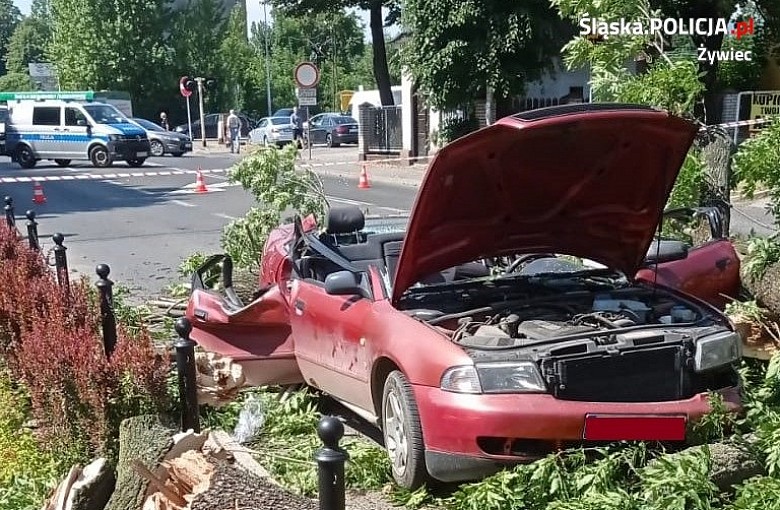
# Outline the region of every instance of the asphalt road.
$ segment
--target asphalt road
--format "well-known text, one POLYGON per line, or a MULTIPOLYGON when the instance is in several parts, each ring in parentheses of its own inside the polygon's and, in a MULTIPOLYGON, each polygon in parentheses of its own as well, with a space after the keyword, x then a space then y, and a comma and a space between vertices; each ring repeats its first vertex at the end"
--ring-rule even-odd
MULTIPOLYGON (((119 162, 109 169, 96 169, 83 162, 63 169, 42 160, 34 169, 24 170, 0 157, 0 194, 13 196, 19 229, 26 233, 23 216, 26 209, 34 209, 38 216, 40 236, 45 253, 54 245, 50 237, 56 232, 64 233, 70 269, 95 279, 94 267, 99 263, 108 263, 112 269, 110 279, 146 295, 156 294, 173 280, 179 263, 192 252, 219 253, 220 232, 231 220, 242 216, 253 203, 252 197, 239 186, 229 185, 224 172, 204 175, 209 193, 195 194, 195 169, 215 170, 228 169, 238 157, 227 153, 185 155, 180 158, 150 158, 142 169, 130 168, 119 162), (34 204, 32 178, 42 178, 46 204, 34 204), (6 182, 8 177, 27 182, 6 182), (104 176, 100 179, 89 178, 96 175, 104 176)), ((356 204, 374 214, 396 213, 410 209, 415 195, 415 188, 373 181, 371 189, 358 189, 355 180, 324 175, 323 181, 330 203, 356 204)), ((314 148, 318 161, 356 161, 356 148, 324 149, 314 148)), ((356 166, 344 165, 345 173, 354 173, 356 166)))

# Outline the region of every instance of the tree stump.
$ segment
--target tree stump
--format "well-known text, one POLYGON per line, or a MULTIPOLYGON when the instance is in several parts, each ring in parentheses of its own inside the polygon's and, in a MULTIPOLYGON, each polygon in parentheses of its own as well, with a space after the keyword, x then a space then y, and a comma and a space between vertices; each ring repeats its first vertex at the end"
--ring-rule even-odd
POLYGON ((773 315, 780 316, 780 263, 775 263, 767 268, 765 272, 761 278, 754 279, 743 272, 742 276, 743 284, 747 289, 755 298, 759 304, 768 309, 773 315))

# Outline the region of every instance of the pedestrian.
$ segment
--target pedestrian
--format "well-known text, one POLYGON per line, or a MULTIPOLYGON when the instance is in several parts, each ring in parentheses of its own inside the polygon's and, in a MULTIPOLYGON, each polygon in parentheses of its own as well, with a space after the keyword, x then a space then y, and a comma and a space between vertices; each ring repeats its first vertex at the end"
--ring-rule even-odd
POLYGON ((303 118, 299 115, 297 107, 293 107, 293 112, 290 118, 290 123, 294 126, 293 131, 293 136, 294 142, 299 148, 303 148, 303 118))
POLYGON ((227 125, 229 130, 231 153, 239 153, 240 149, 240 132, 241 122, 239 118, 235 113, 234 109, 231 109, 227 118, 227 125))
POLYGON ((166 112, 162 112, 160 115, 161 120, 160 124, 163 129, 167 131, 171 130, 170 129, 169 123, 166 112))

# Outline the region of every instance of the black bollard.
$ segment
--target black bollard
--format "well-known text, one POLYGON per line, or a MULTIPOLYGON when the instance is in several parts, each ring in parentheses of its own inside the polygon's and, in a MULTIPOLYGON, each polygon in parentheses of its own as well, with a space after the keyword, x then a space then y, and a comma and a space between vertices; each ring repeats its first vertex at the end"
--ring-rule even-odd
POLYGON ((4 208, 6 220, 8 227, 12 229, 16 227, 13 200, 11 196, 4 196, 5 205, 6 204, 4 208))
POLYGON ((54 248, 56 274, 58 282, 61 288, 67 292, 69 291, 69 280, 67 258, 66 252, 67 248, 63 246, 64 239, 64 235, 60 233, 56 233, 51 237, 56 246, 54 248))
POLYGON ((345 463, 349 458, 348 453, 339 447, 339 442, 344 434, 344 427, 340 420, 331 416, 325 416, 318 422, 317 432, 324 446, 316 451, 314 457, 318 465, 319 505, 320 510, 345 510, 345 477, 344 473, 345 463))
POLYGON ((192 328, 190 321, 184 316, 175 321, 175 331, 180 337, 174 345, 176 352, 176 361, 178 377, 179 392, 181 404, 181 432, 191 429, 196 433, 200 432, 198 400, 196 382, 196 370, 194 350, 195 342, 190 339, 192 328))
POLYGON ((113 282, 108 277, 110 273, 110 267, 106 264, 100 264, 96 266, 96 272, 99 278, 96 283, 99 293, 102 326, 104 346, 106 356, 110 357, 114 350, 117 342, 117 331, 116 322, 113 305, 113 282))
POLYGON ((29 247, 36 251, 40 251, 40 245, 38 232, 37 228, 38 224, 35 219, 36 215, 35 211, 29 209, 26 213, 26 217, 28 220, 27 225, 28 239, 29 247))

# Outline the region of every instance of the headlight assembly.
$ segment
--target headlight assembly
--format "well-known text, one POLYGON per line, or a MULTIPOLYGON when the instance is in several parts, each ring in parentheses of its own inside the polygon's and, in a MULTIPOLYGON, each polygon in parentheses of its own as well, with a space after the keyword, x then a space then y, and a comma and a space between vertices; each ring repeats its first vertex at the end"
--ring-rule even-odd
POLYGON ((741 357, 741 339, 737 333, 731 331, 718 333, 701 338, 697 341, 694 356, 694 370, 697 372, 702 372, 723 366, 738 361, 741 357))
POLYGON ((472 366, 453 367, 444 372, 441 382, 441 389, 461 393, 484 393, 488 394, 507 393, 543 393, 547 391, 546 385, 535 363, 531 362, 495 362, 491 363, 483 363, 472 366))
POLYGON ((109 141, 116 142, 122 140, 122 135, 113 134, 109 134, 108 137, 109 141))

